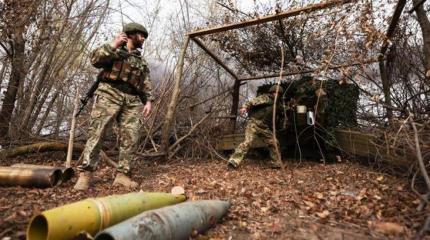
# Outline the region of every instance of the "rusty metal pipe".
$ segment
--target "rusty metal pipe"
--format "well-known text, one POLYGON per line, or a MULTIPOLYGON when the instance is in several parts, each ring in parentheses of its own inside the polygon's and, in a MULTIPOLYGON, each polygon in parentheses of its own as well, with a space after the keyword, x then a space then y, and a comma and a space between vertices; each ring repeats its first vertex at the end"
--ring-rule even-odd
POLYGON ((48 187, 52 187, 56 185, 60 179, 61 175, 61 170, 57 169, 33 169, 27 168, 5 167, 0 167, 0 186, 13 186, 36 187, 43 188, 48 187))
POLYGON ((15 164, 10 167, 13 167, 18 168, 37 169, 57 169, 61 170, 61 182, 65 182, 69 180, 74 176, 75 172, 72 167, 63 167, 49 166, 30 164, 25 164, 19 163, 21 164, 15 164))
POLYGON ((61 167, 62 174, 61 178, 62 182, 65 182, 69 180, 74 176, 75 172, 73 168, 69 167, 61 167))

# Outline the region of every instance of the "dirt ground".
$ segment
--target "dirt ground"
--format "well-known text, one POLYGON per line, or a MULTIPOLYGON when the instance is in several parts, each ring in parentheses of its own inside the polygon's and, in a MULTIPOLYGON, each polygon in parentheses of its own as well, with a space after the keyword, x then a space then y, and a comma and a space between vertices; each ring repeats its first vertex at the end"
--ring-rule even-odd
MULTIPOLYGON (((174 161, 168 164, 157 164, 151 160, 139 161, 139 170, 133 173, 133 178, 139 182, 142 191, 156 191, 169 192, 171 188, 177 185, 183 186, 191 200, 202 199, 221 199, 230 201, 232 206, 227 216, 218 224, 198 239, 394 239, 411 239, 421 227, 429 208, 422 212, 415 211, 420 201, 409 189, 409 182, 353 163, 347 162, 326 165, 315 162, 303 162, 299 165, 293 161, 287 161, 287 172, 269 168, 265 161, 259 160, 247 160, 238 170, 228 170, 224 161, 218 160, 192 160, 174 161)), ((14 187, 0 187, 0 240, 24 239, 26 226, 33 215, 41 211, 90 197, 126 193, 126 190, 111 186, 114 178, 114 171, 109 165, 101 164, 97 173, 95 185, 86 192, 73 191, 73 184, 77 181, 76 177, 70 181, 54 188, 42 189, 14 187)), ((19 162, 61 165, 65 157, 63 153, 46 153, 8 160, 8 165, 19 162)))

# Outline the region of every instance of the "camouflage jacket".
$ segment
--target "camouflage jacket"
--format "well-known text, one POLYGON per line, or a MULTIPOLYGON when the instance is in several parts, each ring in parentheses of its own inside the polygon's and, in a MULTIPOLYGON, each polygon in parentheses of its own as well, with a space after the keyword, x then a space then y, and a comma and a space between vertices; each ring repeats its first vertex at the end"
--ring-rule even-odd
POLYGON ((103 79, 111 83, 115 87, 125 92, 138 95, 145 100, 153 101, 152 89, 150 77, 150 72, 146 60, 141 55, 140 50, 134 50, 129 53, 125 47, 115 49, 107 43, 94 50, 91 54, 91 62, 94 67, 103 69, 102 76, 103 79))
MULTIPOLYGON (((245 103, 242 107, 248 109, 250 119, 254 120, 258 120, 261 121, 270 126, 272 122, 273 118, 273 112, 274 98, 269 94, 263 94, 256 97, 245 103)), ((281 102, 279 101, 278 100, 277 107, 277 118, 281 117, 282 113, 283 107, 281 102)))

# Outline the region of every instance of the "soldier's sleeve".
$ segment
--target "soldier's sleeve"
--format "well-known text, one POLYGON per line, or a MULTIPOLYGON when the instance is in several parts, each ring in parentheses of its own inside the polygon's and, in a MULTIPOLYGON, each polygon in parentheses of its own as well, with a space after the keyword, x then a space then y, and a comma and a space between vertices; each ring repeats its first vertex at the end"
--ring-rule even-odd
POLYGON ((282 111, 286 111, 290 110, 289 102, 286 103, 282 101, 280 101, 280 103, 282 111))
POLYGON ((119 60, 120 58, 119 54, 116 51, 109 43, 107 43, 97 48, 91 53, 90 57, 91 63, 94 67, 99 68, 110 68, 115 60, 119 60))
POLYGON ((250 100, 243 104, 242 108, 244 108, 248 109, 248 110, 254 106, 261 104, 265 102, 266 102, 266 95, 263 94, 263 95, 258 96, 250 100))
POLYGON ((146 67, 146 72, 143 84, 144 88, 144 92, 146 100, 153 102, 155 99, 154 95, 152 93, 152 82, 150 78, 150 72, 148 67, 146 67))

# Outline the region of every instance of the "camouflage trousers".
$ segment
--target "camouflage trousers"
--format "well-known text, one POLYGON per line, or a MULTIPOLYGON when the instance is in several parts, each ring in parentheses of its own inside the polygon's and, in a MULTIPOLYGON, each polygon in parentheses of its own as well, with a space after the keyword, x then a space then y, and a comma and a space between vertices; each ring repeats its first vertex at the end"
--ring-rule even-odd
POLYGON ((250 119, 247 124, 245 131, 245 140, 237 147, 236 147, 235 151, 231 156, 229 160, 235 162, 238 166, 243 160, 246 156, 249 151, 252 144, 258 138, 262 140, 267 146, 269 150, 270 155, 272 162, 276 162, 277 157, 276 152, 276 145, 279 147, 278 141, 275 142, 273 138, 273 133, 270 129, 266 124, 259 120, 250 119))
POLYGON ((132 164, 133 154, 136 149, 139 136, 139 131, 141 124, 142 109, 143 105, 138 96, 125 93, 111 86, 110 84, 101 82, 95 94, 95 100, 91 114, 90 126, 88 133, 88 138, 82 155, 83 163, 81 168, 85 170, 94 171, 98 164, 101 147, 105 131, 110 124, 116 121, 118 129, 117 134, 119 145, 119 160, 117 170, 124 173, 129 173, 132 164))

